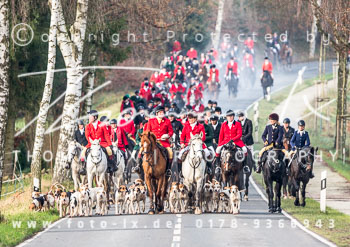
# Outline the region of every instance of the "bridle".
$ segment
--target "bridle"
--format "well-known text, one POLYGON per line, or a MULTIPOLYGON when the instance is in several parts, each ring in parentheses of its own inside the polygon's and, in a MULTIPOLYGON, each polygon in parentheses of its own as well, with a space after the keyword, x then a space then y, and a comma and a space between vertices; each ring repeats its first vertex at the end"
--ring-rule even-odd
MULTIPOLYGON (((153 154, 154 156, 153 147, 153 143, 151 139, 151 137, 147 138, 148 139, 144 140, 143 139, 142 146, 145 141, 149 147, 149 151, 145 151, 144 149, 143 153, 148 155, 148 157, 144 156, 145 159, 146 157, 146 161, 150 166, 154 166, 154 159, 153 154)), ((145 138, 147 137, 142 137, 145 138)))
POLYGON ((79 149, 78 151, 79 147, 76 145, 75 144, 74 152, 69 154, 72 155, 72 159, 66 162, 69 164, 71 164, 73 159, 78 163, 80 162, 78 157, 79 149))
MULTIPOLYGON (((194 138, 196 139, 191 139, 189 142, 190 150, 190 154, 192 151, 192 153, 194 157, 194 158, 197 157, 197 153, 201 153, 203 158, 204 152, 205 151, 201 148, 200 150, 193 150, 192 145, 193 141, 198 140, 202 140, 199 138, 194 138)), ((198 160, 198 162, 193 161, 196 159, 190 159, 189 158, 189 163, 191 167, 191 168, 195 169, 198 168, 201 163, 201 159, 198 160)))
POLYGON ((92 150, 90 152, 91 157, 91 161, 96 165, 100 163, 102 160, 102 150, 101 145, 98 150, 99 152, 100 153, 96 156, 94 156, 92 150), (95 161, 95 160, 97 157, 98 161, 95 161))

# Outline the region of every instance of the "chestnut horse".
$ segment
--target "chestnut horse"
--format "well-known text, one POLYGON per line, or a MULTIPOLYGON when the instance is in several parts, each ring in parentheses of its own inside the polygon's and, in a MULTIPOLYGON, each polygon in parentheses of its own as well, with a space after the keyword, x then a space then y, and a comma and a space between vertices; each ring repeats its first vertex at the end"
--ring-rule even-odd
POLYGON ((144 131, 141 137, 141 146, 143 149, 143 159, 142 166, 144 171, 145 181, 146 182, 149 194, 150 204, 149 214, 155 214, 155 205, 158 213, 163 213, 164 208, 163 204, 167 186, 167 181, 165 176, 166 166, 166 159, 157 145, 157 138, 153 133, 149 131, 144 131), (155 193, 155 203, 153 200, 153 193, 155 193))

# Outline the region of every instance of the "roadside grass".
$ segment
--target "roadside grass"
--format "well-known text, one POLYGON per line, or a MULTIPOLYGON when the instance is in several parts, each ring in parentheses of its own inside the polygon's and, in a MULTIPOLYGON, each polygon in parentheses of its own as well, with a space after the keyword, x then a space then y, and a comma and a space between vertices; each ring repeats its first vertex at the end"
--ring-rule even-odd
MULTIPOLYGON (((347 215, 331 208, 327 207, 325 214, 320 211, 320 203, 310 198, 306 198, 306 207, 298 207, 294 206, 294 199, 282 199, 281 202, 282 209, 287 212, 295 218, 304 226, 308 229, 328 239, 333 242, 338 246, 342 247, 346 247, 350 246, 350 236, 349 232, 350 226, 350 216, 347 215)), ((264 183, 262 174, 252 173, 254 180, 266 196, 264 183)), ((267 205, 266 210, 267 212, 267 205)))
MULTIPOLYGON (((328 207, 325 214, 320 212, 320 203, 310 198, 306 198, 306 207, 294 207, 294 199, 288 199, 282 200, 282 208, 294 217, 306 227, 312 231, 330 240, 339 246, 350 246, 350 236, 349 232, 350 226, 350 216, 328 207)), ((337 160, 333 163, 329 149, 334 152, 333 143, 334 143, 335 117, 331 117, 331 122, 330 127, 323 122, 322 133, 314 131, 308 128, 313 146, 319 146, 324 153, 327 149, 327 155, 323 155, 323 160, 331 167, 349 180, 350 176, 350 169, 349 165, 343 165, 342 161, 337 160)), ((260 150, 263 146, 261 139, 261 135, 268 120, 268 116, 275 107, 288 97, 293 85, 291 85, 272 95, 270 101, 263 100, 259 101, 259 114, 258 121, 260 128, 258 128, 258 139, 254 146, 254 150, 260 150)), ((315 84, 315 79, 304 80, 303 84, 297 86, 294 93, 299 92, 315 84)), ((254 172, 252 175, 254 180, 266 195, 262 174, 258 174, 254 172)), ((254 112, 253 107, 248 110, 248 116, 253 120, 254 112)), ((328 111, 331 113, 336 111, 336 104, 331 104, 328 111)), ((312 117, 307 120, 308 126, 313 126, 312 117)), ((332 91, 328 93, 331 99, 337 93, 332 91)), ((330 80, 333 76, 330 74, 325 76, 325 80, 330 80)), ((318 129, 321 129, 319 121, 318 129)))
MULTIPOLYGON (((5 246, 14 246, 34 235, 36 233, 42 230, 50 224, 59 219, 59 212, 55 209, 50 209, 50 211, 42 212, 33 212, 28 209, 31 202, 31 177, 27 175, 24 181, 24 191, 20 192, 1 198, 0 203, 0 247, 5 246), (15 224, 19 224, 21 222, 20 226, 15 224)), ((42 189, 43 193, 48 192, 51 186, 52 177, 48 174, 43 174, 42 179, 42 189)), ((72 182, 62 184, 68 189, 72 188, 72 182)))

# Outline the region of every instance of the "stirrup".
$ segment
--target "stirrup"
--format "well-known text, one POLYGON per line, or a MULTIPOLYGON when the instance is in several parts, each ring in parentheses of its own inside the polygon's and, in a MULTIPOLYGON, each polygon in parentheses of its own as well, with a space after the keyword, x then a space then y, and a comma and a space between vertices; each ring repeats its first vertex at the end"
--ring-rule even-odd
POLYGON ((169 177, 173 174, 172 173, 171 169, 167 169, 165 175, 169 177))

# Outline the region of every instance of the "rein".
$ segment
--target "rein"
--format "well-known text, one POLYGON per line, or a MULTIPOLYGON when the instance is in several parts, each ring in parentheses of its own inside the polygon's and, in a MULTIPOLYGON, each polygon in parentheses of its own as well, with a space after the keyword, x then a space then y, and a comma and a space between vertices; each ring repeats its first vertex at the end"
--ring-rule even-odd
POLYGON ((102 160, 102 154, 103 152, 101 147, 99 147, 99 155, 97 156, 93 156, 92 152, 90 150, 91 159, 92 163, 96 164, 95 165, 99 164, 102 160), (95 157, 99 157, 99 158, 98 162, 94 162, 93 159, 93 158, 97 158, 95 157))

